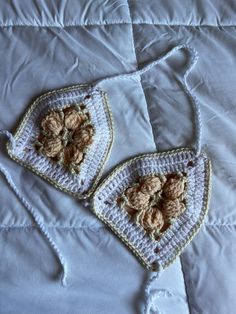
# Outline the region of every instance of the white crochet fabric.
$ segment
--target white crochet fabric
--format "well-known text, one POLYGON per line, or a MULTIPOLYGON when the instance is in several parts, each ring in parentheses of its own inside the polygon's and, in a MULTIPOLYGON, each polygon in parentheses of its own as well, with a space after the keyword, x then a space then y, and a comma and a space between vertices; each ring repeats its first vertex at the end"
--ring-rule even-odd
POLYGON ((156 271, 167 266, 175 260, 176 256, 180 254, 183 249, 196 233, 200 227, 206 214, 208 207, 210 175, 210 163, 207 157, 203 154, 196 156, 195 152, 189 149, 179 149, 168 152, 149 154, 133 158, 114 170, 97 189, 93 198, 93 212, 112 229, 138 257, 148 269, 156 271), (134 222, 126 211, 117 204, 117 198, 134 182, 140 177, 144 176, 162 174, 175 173, 178 172, 187 173, 186 209, 184 213, 179 217, 175 221, 163 234, 159 240, 154 240, 147 234, 143 228, 134 222))
POLYGON ((111 114, 107 102, 106 93, 97 88, 83 85, 77 85, 67 88, 54 91, 41 96, 35 101, 27 112, 14 135, 15 145, 13 146, 8 145, 8 153, 13 159, 37 173, 58 188, 78 198, 84 198, 89 196, 94 190, 100 178, 103 166, 111 147, 113 138, 112 121, 111 114), (42 119, 49 111, 81 103, 82 101, 89 113, 92 125, 95 131, 93 143, 90 146, 81 165, 79 174, 72 174, 62 166, 52 161, 43 155, 37 153, 34 146, 34 142, 40 132, 40 124, 42 119))
MULTIPOLYGON (((93 194, 92 205, 94 213, 112 229, 138 257, 149 270, 158 271, 168 266, 182 251, 185 246, 189 243, 200 227, 208 209, 210 177, 210 161, 201 151, 201 131, 202 127, 200 109, 198 102, 192 94, 187 82, 188 74, 197 62, 197 54, 192 48, 186 45, 181 45, 174 48, 161 57, 140 70, 100 80, 93 86, 79 85, 51 92, 38 98, 29 109, 13 137, 8 145, 8 152, 12 158, 35 172, 46 179, 56 187, 78 198, 86 198, 93 194), (102 169, 112 145, 113 135, 113 130, 111 114, 107 102, 106 93, 100 90, 98 86, 107 81, 126 79, 142 74, 163 61, 180 49, 185 49, 190 53, 191 59, 184 76, 182 85, 193 107, 195 114, 194 120, 196 135, 194 149, 177 149, 169 152, 148 154, 136 157, 117 167, 104 181, 96 190, 96 188, 101 176, 102 169), (165 175, 175 173, 185 173, 187 177, 185 201, 186 199, 186 210, 161 234, 159 239, 152 238, 141 226, 136 223, 123 208, 118 205, 117 200, 123 192, 141 177, 165 175), (35 149, 34 143, 40 132, 42 118, 52 110, 60 109, 82 103, 83 103, 88 111, 92 126, 94 130, 93 141, 85 155, 78 174, 73 174, 64 167, 41 154, 35 149)), ((47 237, 58 255, 64 270, 64 278, 66 274, 63 260, 59 251, 50 238, 44 231, 43 225, 31 209, 36 220, 40 222, 41 229, 47 237)))

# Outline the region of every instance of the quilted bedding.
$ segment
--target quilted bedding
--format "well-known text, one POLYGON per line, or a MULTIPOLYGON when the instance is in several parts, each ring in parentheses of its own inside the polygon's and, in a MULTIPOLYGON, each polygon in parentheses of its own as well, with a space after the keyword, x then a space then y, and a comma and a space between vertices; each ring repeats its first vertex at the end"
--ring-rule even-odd
MULTIPOLYGON (((161 296, 156 300, 159 310, 167 314, 234 314, 236 306, 236 260, 235 237, 236 203, 235 191, 236 185, 235 135, 236 129, 236 56, 236 4, 234 0, 221 1, 217 0, 147 0, 94 0, 40 1, 15 0, 0 2, 0 129, 14 130, 20 119, 32 101, 39 95, 49 90, 80 83, 88 83, 107 76, 133 71, 151 61, 178 44, 188 43, 199 52, 199 61, 190 75, 190 85, 201 106, 203 122, 203 148, 211 158, 213 171, 211 205, 203 227, 181 256, 156 281, 152 288, 168 290, 172 296, 165 298, 161 296)), ((144 306, 144 290, 146 282, 150 275, 128 249, 81 202, 58 190, 39 177, 9 159, 5 149, 5 140, 0 139, 1 161, 11 173, 17 186, 37 210, 68 263, 68 286, 63 288, 57 279, 60 270, 56 257, 20 202, 1 177, 0 182, 0 313, 49 314, 124 314, 141 313, 144 306)), ((115 141, 104 172, 104 177, 119 163, 138 154, 193 145, 193 114, 187 98, 179 83, 186 68, 186 54, 179 54, 142 76, 140 80, 132 79, 106 85, 115 125, 115 141)))

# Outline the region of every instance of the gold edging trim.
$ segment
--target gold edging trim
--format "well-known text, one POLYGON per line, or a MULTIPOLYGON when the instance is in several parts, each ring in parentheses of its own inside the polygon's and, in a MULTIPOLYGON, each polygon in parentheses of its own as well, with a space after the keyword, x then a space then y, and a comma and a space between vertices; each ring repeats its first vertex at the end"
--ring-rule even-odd
MULTIPOLYGON (((11 146, 9 140, 6 146, 8 155, 16 162, 32 171, 53 185, 53 186, 62 191, 65 192, 78 199, 84 199, 89 197, 92 195, 96 188, 102 175, 106 160, 108 159, 111 152, 111 149, 113 145, 114 139, 114 125, 113 116, 109 104, 107 93, 100 90, 102 94, 103 100, 105 104, 104 109, 108 119, 109 128, 111 133, 110 136, 110 143, 103 158, 100 163, 99 168, 98 174, 91 187, 88 192, 82 195, 77 193, 74 193, 68 190, 53 180, 34 168, 33 166, 27 164, 13 155, 11 151, 11 146)), ((53 90, 46 93, 37 98, 36 99, 29 108, 24 115, 18 126, 13 134, 14 139, 17 140, 22 130, 25 126, 31 114, 37 105, 43 100, 50 96, 59 92, 64 92, 71 91, 75 90, 79 88, 87 88, 91 85, 83 84, 77 84, 79 85, 74 85, 70 87, 53 90)))
MULTIPOLYGON (((110 227, 115 234, 121 239, 123 243, 127 245, 131 250, 139 259, 144 266, 149 270, 153 271, 157 271, 160 269, 153 269, 153 263, 150 264, 144 256, 134 245, 130 243, 127 239, 119 230, 116 226, 106 219, 106 217, 96 211, 95 203, 95 199, 100 190, 104 186, 107 181, 112 179, 121 169, 130 164, 134 161, 142 158, 149 157, 169 156, 176 152, 176 153, 183 152, 191 152, 192 150, 185 148, 181 148, 179 149, 174 149, 167 152, 156 153, 144 154, 130 159, 124 162, 115 168, 111 174, 106 178, 103 181, 97 188, 93 196, 92 201, 92 210, 97 217, 102 221, 109 227, 110 227)), ((186 246, 190 243, 199 230, 203 223, 205 217, 209 209, 210 196, 211 186, 211 163, 209 159, 205 162, 206 168, 206 175, 204 181, 204 185, 207 189, 207 190, 203 198, 203 206, 200 215, 200 221, 196 224, 187 240, 182 242, 181 246, 178 249, 174 254, 174 257, 163 265, 161 265, 163 269, 167 267, 174 262, 181 253, 186 246)))

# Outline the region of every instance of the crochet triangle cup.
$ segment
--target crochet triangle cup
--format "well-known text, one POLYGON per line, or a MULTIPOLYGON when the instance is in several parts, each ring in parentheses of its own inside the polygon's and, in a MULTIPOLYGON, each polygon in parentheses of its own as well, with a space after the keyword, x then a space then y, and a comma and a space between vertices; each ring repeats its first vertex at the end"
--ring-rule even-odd
MULTIPOLYGON (((100 185, 93 195, 92 205, 94 213, 111 228, 114 232, 133 252, 149 270, 158 271, 170 265, 183 250, 187 244, 191 241, 202 224, 208 209, 210 193, 211 167, 210 161, 206 154, 201 151, 201 144, 202 130, 201 115, 198 101, 192 94, 187 81, 187 77, 197 62, 198 56, 194 49, 186 45, 181 45, 174 48, 161 58, 135 73, 140 75, 147 71, 160 62, 165 60, 178 50, 185 49, 190 53, 190 62, 184 75, 182 85, 193 107, 196 136, 194 149, 187 148, 175 149, 165 152, 144 154, 133 158, 116 167, 100 185)), ((113 79, 125 78, 121 75, 113 79)), ((134 75, 127 74, 126 78, 134 75)))
MULTIPOLYGON (((98 81, 91 85, 78 85, 48 93, 38 98, 29 108, 14 135, 5 130, 1 130, 0 134, 5 134, 9 139, 7 150, 11 158, 38 174, 58 188, 72 195, 77 198, 84 199, 92 196, 92 209, 96 216, 108 225, 114 232, 141 261, 150 270, 157 271, 170 265, 194 236, 199 229, 207 212, 209 200, 210 180, 210 162, 205 153, 201 153, 201 117, 199 105, 196 99, 192 94, 187 82, 187 77, 197 61, 197 54, 195 50, 187 45, 180 45, 171 50, 163 56, 138 71, 106 78, 98 81), (186 148, 173 150, 160 153, 156 152, 135 157, 116 167, 114 171, 98 186, 102 171, 112 146, 113 134, 113 127, 112 118, 107 99, 107 94, 99 87, 108 81, 116 81, 140 76, 181 49, 187 50, 190 54, 191 60, 184 76, 182 85, 194 109, 195 117, 196 140, 194 149, 186 148)), ((38 213, 21 194, 15 185, 6 169, 0 163, 0 170, 5 176, 7 181, 31 214, 56 254, 63 268, 62 283, 66 283, 67 268, 63 255, 55 242, 51 237, 38 213)))

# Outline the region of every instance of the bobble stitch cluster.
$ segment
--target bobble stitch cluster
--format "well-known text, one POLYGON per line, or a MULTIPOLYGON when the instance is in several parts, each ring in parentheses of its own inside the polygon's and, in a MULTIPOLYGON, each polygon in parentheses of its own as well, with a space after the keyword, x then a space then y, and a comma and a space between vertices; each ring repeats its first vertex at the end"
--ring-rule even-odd
POLYGON ((35 147, 38 152, 43 154, 52 160, 66 167, 70 172, 74 174, 78 173, 82 162, 89 146, 93 141, 94 129, 91 123, 89 114, 83 104, 79 104, 62 109, 53 110, 42 119, 41 124, 41 131, 35 142, 35 147))
POLYGON ((171 223, 185 211, 186 207, 186 175, 181 173, 172 173, 165 175, 158 175, 138 178, 140 179, 125 190, 121 196, 117 200, 118 204, 127 211, 130 216, 135 220, 137 224, 141 225, 149 235, 156 239, 171 225, 171 223))

